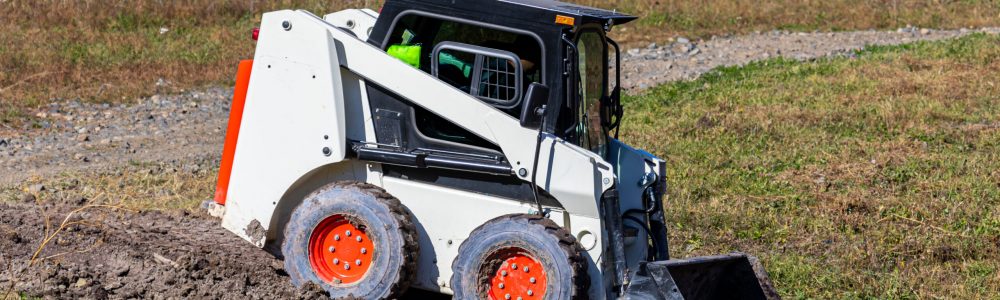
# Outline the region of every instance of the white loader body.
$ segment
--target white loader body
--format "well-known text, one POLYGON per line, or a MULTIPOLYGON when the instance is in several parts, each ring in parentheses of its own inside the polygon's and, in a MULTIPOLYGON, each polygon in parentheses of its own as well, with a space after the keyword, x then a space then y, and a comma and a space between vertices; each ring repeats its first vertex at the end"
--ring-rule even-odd
MULTIPOLYGON (((535 212, 534 204, 383 175, 381 164, 350 159, 348 141, 375 142, 375 133, 366 88, 373 84, 389 90, 499 146, 522 180, 529 182, 536 171, 538 185, 561 202, 562 207, 547 207, 548 217, 575 235, 589 256, 592 298, 603 298, 605 285, 601 260, 607 242, 598 209, 601 195, 618 181, 614 168, 597 154, 547 134, 541 143, 538 170, 532 169, 537 131, 521 127, 517 119, 389 55, 365 41, 378 15, 370 10, 346 10, 320 18, 306 11, 276 11, 263 16, 228 187, 222 226, 259 247, 280 249, 284 226, 294 208, 310 193, 324 184, 341 180, 366 182, 383 188, 399 200, 412 212, 418 227, 420 248, 416 288, 451 294, 452 264, 462 243, 476 227, 499 215, 535 212)), ((629 257, 645 257, 645 236, 640 233, 628 244, 629 257)), ((639 174, 661 172, 643 164, 631 164, 640 170, 617 171, 639 174)), ((622 210, 641 208, 641 203, 622 202, 622 210)), ((624 151, 635 151, 627 147, 618 147, 624 151)))

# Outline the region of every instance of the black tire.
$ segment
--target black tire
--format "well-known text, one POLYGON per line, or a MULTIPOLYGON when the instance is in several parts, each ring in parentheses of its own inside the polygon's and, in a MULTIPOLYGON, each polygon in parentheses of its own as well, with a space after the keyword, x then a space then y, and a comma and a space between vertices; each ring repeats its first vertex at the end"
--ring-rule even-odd
POLYGON ((337 182, 322 187, 307 196, 301 204, 296 207, 285 230, 285 240, 282 247, 285 268, 295 286, 301 287, 310 282, 316 283, 330 294, 332 299, 397 299, 407 290, 414 279, 417 265, 419 249, 416 230, 411 213, 395 198, 380 188, 369 184, 356 182, 337 182), (348 284, 338 284, 321 280, 310 261, 310 241, 315 227, 328 218, 335 215, 348 216, 352 225, 358 223, 358 228, 362 228, 373 244, 371 263, 361 278, 348 284))
POLYGON ((490 220, 473 231, 468 239, 461 244, 458 255, 452 266, 453 273, 451 283, 455 299, 487 299, 487 294, 491 286, 490 281, 503 262, 497 255, 511 249, 516 249, 525 252, 544 267, 546 281, 544 299, 586 299, 590 281, 588 273, 588 263, 583 255, 584 251, 573 235, 551 220, 538 215, 518 214, 510 214, 490 220))

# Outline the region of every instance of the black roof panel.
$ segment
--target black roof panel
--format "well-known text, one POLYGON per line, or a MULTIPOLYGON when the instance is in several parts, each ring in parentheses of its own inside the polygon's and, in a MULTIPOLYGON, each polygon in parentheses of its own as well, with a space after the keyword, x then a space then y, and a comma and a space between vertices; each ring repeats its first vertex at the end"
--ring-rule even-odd
POLYGON ((631 21, 637 19, 637 17, 613 11, 568 3, 564 2, 548 0, 497 0, 500 2, 505 2, 530 7, 547 10, 554 12, 573 16, 593 18, 607 20, 614 20, 614 24, 623 24, 631 21))
POLYGON ((468 14, 482 16, 484 20, 493 17, 504 17, 535 21, 553 22, 555 15, 564 15, 578 19, 577 25, 584 23, 597 23, 606 24, 610 21, 614 25, 624 24, 636 19, 637 17, 613 11, 550 0, 387 0, 386 5, 401 5, 406 9, 413 9, 450 15, 447 11, 460 11, 468 14))

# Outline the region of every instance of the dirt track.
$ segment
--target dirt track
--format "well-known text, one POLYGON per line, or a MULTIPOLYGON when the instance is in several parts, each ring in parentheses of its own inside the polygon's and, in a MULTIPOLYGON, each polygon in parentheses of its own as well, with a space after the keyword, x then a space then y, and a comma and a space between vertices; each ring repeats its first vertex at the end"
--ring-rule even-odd
POLYGON ((66 205, 36 205, 32 203, 7 203, 0 205, 0 266, 0 296, 7 291, 23 291, 32 296, 59 298, 139 298, 143 299, 166 298, 181 298, 322 299, 325 293, 318 289, 298 290, 287 281, 280 262, 222 229, 214 219, 199 214, 152 212, 133 212, 103 207, 90 207, 71 215, 71 207, 66 205), (45 242, 45 247, 32 266, 28 266, 37 247, 45 242), (53 224, 46 224, 40 216, 50 216, 53 224), (61 230, 56 230, 65 218, 68 226, 61 230), (55 237, 46 243, 46 232, 55 237))
MULTIPOLYGON (((0 187, 7 186, 8 193, 0 195, 0 295, 12 294, 56 298, 164 298, 277 299, 322 297, 318 289, 299 290, 290 285, 279 261, 222 229, 217 220, 197 213, 173 212, 135 212, 99 207, 89 208, 71 217, 68 226, 47 243, 37 259, 31 260, 33 254, 67 214, 87 203, 64 196, 43 203, 21 189, 32 190, 22 182, 31 177, 49 178, 64 172, 107 172, 135 162, 168 162, 184 172, 204 172, 214 168, 222 142, 231 92, 223 88, 141 99, 132 105, 113 107, 67 101, 56 102, 38 113, 36 124, 8 135, 0 134, 0 187)), ((745 43, 743 36, 730 41, 678 42, 629 52, 623 67, 625 80, 639 79, 632 87, 694 76, 720 65, 735 64, 772 56, 770 50, 753 53, 725 46, 745 43)), ((796 59, 806 59, 842 53, 868 43, 869 35, 859 33, 853 42, 818 43, 796 59)), ((905 41, 942 38, 959 35, 955 33, 923 34, 916 32, 899 32, 911 37, 905 41)), ((792 36, 798 46, 829 38, 825 33, 792 36)), ((799 53, 792 50, 781 50, 781 45, 770 45, 781 53, 799 53)), ((884 44, 904 41, 897 39, 877 43, 884 44)), ((845 41, 852 36, 837 33, 845 41)))

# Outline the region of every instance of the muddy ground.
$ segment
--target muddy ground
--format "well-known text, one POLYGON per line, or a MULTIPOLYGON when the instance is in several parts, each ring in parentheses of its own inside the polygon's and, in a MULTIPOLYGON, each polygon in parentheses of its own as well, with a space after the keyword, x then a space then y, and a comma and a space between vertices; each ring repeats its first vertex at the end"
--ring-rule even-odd
POLYGON ((0 250, 0 267, 6 270, 0 274, 0 290, 47 298, 78 298, 101 299, 115 298, 176 299, 183 298, 322 299, 324 295, 320 289, 297 289, 288 282, 279 262, 263 251, 250 247, 243 241, 218 226, 217 221, 204 215, 181 212, 137 212, 105 207, 85 207, 73 214, 73 206, 61 204, 37 205, 33 202, 0 204, 0 250), (47 224, 40 216, 52 216, 53 223, 47 224), (42 243, 46 247, 37 255, 33 254, 42 243))
MULTIPOLYGON (((0 204, 0 270, 0 294, 23 295, 34 297, 68 299, 324 299, 327 294, 315 285, 299 289, 289 283, 281 261, 254 247, 218 226, 218 220, 199 212, 134 211, 113 207, 59 203, 39 205, 29 196, 19 202, 0 204), (36 256, 39 244, 45 246, 36 256)), ((428 299, 436 295, 413 291, 411 299, 428 299)))
MULTIPOLYGON (((219 221, 194 210, 174 209, 140 211, 111 207, 92 206, 103 202, 89 200, 108 196, 87 192, 87 185, 75 191, 55 189, 50 182, 74 173, 78 178, 87 176, 120 177, 139 173, 149 177, 161 173, 182 174, 192 181, 212 181, 224 137, 231 91, 226 88, 211 88, 174 95, 161 95, 140 99, 129 105, 113 106, 85 103, 71 99, 55 101, 37 112, 33 121, 20 128, 0 131, 0 298, 15 297, 111 299, 128 298, 176 299, 185 298, 243 299, 286 299, 323 297, 323 292, 315 288, 298 289, 290 285, 280 261, 220 228, 219 221)), ((807 60, 830 55, 842 55, 870 44, 888 44, 955 37, 976 30, 936 31, 908 28, 890 32, 795 33, 777 32, 695 41, 680 38, 658 45, 624 51, 623 77, 633 92, 665 81, 692 78, 720 65, 736 65, 776 56, 807 60)), ((160 184, 154 194, 177 194, 183 188, 160 184)), ((211 198, 210 190, 189 197, 188 202, 211 198)), ((130 189, 127 182, 112 188, 130 189)), ((428 295, 419 293, 411 298, 426 299, 428 295)))

